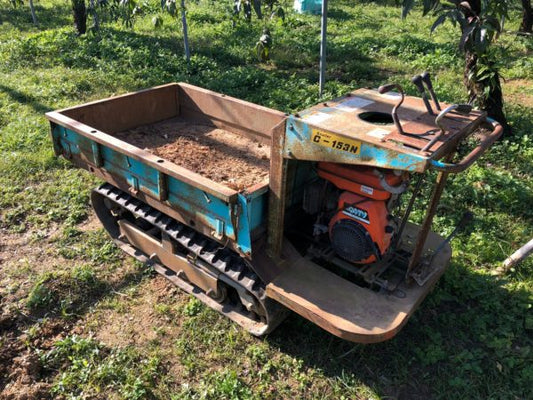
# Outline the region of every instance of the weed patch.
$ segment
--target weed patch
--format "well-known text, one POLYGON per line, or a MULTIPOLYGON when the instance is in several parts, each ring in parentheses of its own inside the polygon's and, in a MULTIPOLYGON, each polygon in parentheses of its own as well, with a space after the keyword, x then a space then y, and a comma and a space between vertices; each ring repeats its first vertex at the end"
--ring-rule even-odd
POLYGON ((54 370, 60 369, 64 372, 58 376, 50 390, 53 395, 74 398, 100 397, 102 392, 113 393, 123 398, 134 399, 146 399, 155 398, 153 391, 159 374, 164 373, 159 359, 155 356, 145 357, 132 348, 116 349, 110 349, 90 338, 85 338, 73 335, 55 343, 52 349, 42 354, 40 361, 45 369, 54 370))
POLYGON ((88 266, 78 266, 68 273, 64 272, 53 272, 45 273, 35 284, 29 294, 26 301, 26 306, 34 313, 40 315, 59 314, 64 317, 71 317, 73 313, 79 312, 81 307, 90 304, 88 299, 100 295, 107 287, 106 283, 97 278, 94 270, 88 266))

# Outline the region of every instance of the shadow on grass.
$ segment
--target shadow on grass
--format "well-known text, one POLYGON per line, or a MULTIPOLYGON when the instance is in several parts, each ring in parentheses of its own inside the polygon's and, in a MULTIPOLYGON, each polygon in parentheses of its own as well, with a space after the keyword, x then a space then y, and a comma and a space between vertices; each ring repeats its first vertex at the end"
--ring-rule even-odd
POLYGON ((340 21, 347 21, 353 18, 353 15, 341 9, 337 8, 330 8, 328 7, 327 15, 328 19, 334 19, 340 21))
MULTIPOLYGON (((258 68, 258 64, 243 59, 242 46, 249 46, 249 57, 252 58, 256 39, 249 39, 255 30, 247 26, 239 26, 233 30, 217 34, 217 42, 191 37, 191 45, 194 50, 194 57, 189 67, 185 64, 181 51, 180 39, 171 35, 155 37, 151 35, 107 27, 98 33, 78 38, 72 33, 65 32, 54 36, 44 33, 39 37, 25 43, 10 62, 15 67, 20 64, 31 66, 49 66, 62 65, 70 68, 89 69, 104 65, 117 73, 136 74, 149 84, 167 82, 177 76, 188 76, 196 80, 206 78, 205 71, 210 72, 209 79, 216 81, 216 76, 233 68, 258 68)), ((319 57, 319 48, 316 37, 290 39, 288 44, 282 44, 282 39, 273 51, 276 68, 269 72, 273 75, 281 73, 294 75, 298 78, 316 77, 319 57), (297 58, 305 61, 298 61, 294 55, 295 50, 299 53, 297 58)), ((337 79, 348 82, 359 76, 370 76, 375 78, 377 69, 372 58, 364 55, 365 43, 338 44, 332 41, 328 48, 328 72, 337 79)))
POLYGON ((41 103, 32 96, 21 92, 15 89, 9 87, 0 83, 0 91, 5 93, 14 101, 32 107, 37 113, 42 114, 51 110, 52 108, 41 103))
POLYGON ((0 9, 0 25, 8 23, 20 30, 25 31, 31 28, 38 29, 49 29, 67 25, 72 22, 71 14, 71 9, 66 5, 69 3, 61 4, 54 4, 54 7, 47 8, 35 3, 35 11, 38 23, 37 27, 34 26, 29 7, 26 5, 15 8, 4 3, 0 9))
MULTIPOLYGON (((0 319, 0 336, 3 340, 0 353, 0 398, 2 393, 2 388, 16 380, 23 370, 10 370, 10 366, 17 364, 17 357, 26 357, 28 352, 33 358, 40 350, 43 354, 65 335, 72 335, 70 328, 82 319, 96 305, 105 298, 111 298, 122 290, 134 285, 138 285, 151 270, 144 268, 126 274, 112 284, 108 281, 97 278, 75 280, 70 277, 63 276, 50 278, 35 286, 27 299, 27 303, 30 313, 26 314, 21 310, 17 312, 13 310, 2 315, 0 319), (40 323, 39 334, 25 345, 24 340, 28 340, 26 335, 36 323, 40 323), (10 375, 4 372, 11 371, 10 375)), ((36 369, 32 376, 32 384, 38 385, 44 382, 49 382, 57 370, 48 370, 35 360, 36 369)), ((0 295, 0 305, 3 309, 6 305, 0 295)), ((51 398, 43 392, 43 398, 51 398)))
POLYGON ((526 290, 516 290, 511 293, 502 286, 503 281, 469 272, 468 268, 452 266, 397 336, 386 342, 367 345, 350 343, 333 336, 294 314, 266 339, 273 347, 304 361, 307 366, 321 371, 341 387, 349 387, 358 382, 370 386, 380 397, 393 399, 488 398, 530 398, 531 388, 528 382, 532 375, 529 352, 533 342, 525 326, 528 299, 531 294, 526 290))

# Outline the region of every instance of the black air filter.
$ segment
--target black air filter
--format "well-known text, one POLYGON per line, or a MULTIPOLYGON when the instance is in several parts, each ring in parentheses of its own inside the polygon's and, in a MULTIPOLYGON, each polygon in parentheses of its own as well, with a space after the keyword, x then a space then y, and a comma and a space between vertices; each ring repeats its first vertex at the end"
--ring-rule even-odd
POLYGON ((351 219, 343 219, 334 224, 330 234, 330 238, 333 248, 340 257, 348 261, 356 263, 362 261, 374 254, 374 247, 370 236, 363 225, 351 219))

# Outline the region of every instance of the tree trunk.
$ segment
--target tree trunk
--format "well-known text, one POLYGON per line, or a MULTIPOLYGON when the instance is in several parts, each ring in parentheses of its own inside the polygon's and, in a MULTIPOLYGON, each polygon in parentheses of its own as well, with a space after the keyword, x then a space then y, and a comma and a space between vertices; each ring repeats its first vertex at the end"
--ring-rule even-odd
POLYGON ((32 18, 34 25, 38 26, 38 22, 37 19, 33 2, 33 0, 29 0, 29 4, 32 18))
POLYGON ((93 26, 95 31, 98 31, 99 29, 99 22, 98 13, 97 15, 95 0, 90 0, 90 9, 93 19, 94 26, 93 24, 93 26))
POLYGON ((262 19, 261 2, 261 0, 253 0, 252 4, 258 18, 258 19, 262 19))
POLYGON ((521 25, 519 31, 522 32, 528 33, 532 33, 533 29, 533 22, 532 9, 531 0, 521 0, 522 4, 523 12, 521 25))
POLYGON ((499 122, 504 127, 504 136, 509 136, 511 133, 511 128, 507 121, 506 117, 503 110, 503 94, 501 86, 499 73, 496 72, 494 78, 482 80, 470 79, 470 76, 474 76, 477 69, 478 61, 478 57, 474 52, 466 51, 465 56, 464 83, 468 90, 469 102, 477 102, 479 108, 487 112, 488 116, 499 122), (488 96, 486 91, 488 87, 488 96))
POLYGON ((188 65, 190 62, 190 52, 188 36, 188 31, 185 6, 184 0, 181 0, 181 12, 182 24, 184 40, 184 48, 186 59, 188 65))
POLYGON ((85 4, 85 0, 71 0, 72 7, 75 27, 79 36, 86 33, 87 13, 86 5, 85 4))

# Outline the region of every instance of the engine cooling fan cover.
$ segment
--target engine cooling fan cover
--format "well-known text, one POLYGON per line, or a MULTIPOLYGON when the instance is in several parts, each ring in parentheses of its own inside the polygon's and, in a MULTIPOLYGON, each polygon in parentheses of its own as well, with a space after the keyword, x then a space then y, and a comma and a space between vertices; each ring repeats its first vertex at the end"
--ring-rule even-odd
POLYGON ((345 260, 356 263, 365 260, 374 254, 374 246, 370 235, 363 225, 354 220, 345 218, 337 221, 330 230, 330 238, 332 246, 337 254, 345 260))

